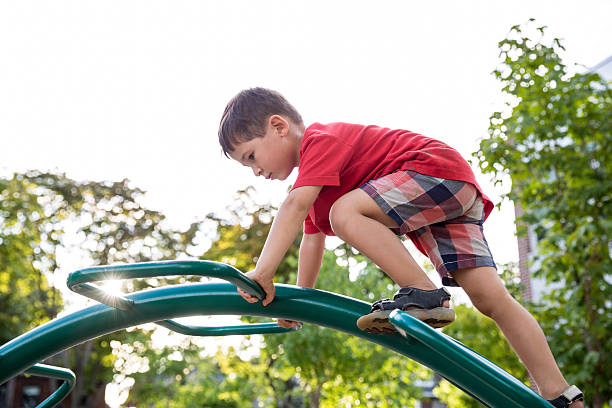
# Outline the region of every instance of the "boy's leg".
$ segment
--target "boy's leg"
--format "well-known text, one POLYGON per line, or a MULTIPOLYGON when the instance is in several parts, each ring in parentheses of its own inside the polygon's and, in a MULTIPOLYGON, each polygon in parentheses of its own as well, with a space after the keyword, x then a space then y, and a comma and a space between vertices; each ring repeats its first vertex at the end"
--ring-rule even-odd
MULTIPOLYGON (((408 286, 420 289, 429 290, 436 289, 435 285, 419 266, 399 239, 390 228, 398 228, 397 223, 382 210, 367 193, 359 188, 348 193, 335 202, 330 213, 330 221, 335 234, 340 238, 361 252, 376 264, 396 282, 400 287, 408 286)), ((449 307, 449 302, 445 300, 443 307, 449 307)))
MULTIPOLYGON (((556 363, 543 332, 534 317, 510 295, 499 277, 495 268, 486 266, 460 270, 451 272, 454 278, 465 291, 476 308, 484 314, 494 320, 533 378, 542 396, 548 400, 558 397, 568 386, 556 363)), ((582 403, 578 401, 572 404, 572 408, 582 407, 582 403)))

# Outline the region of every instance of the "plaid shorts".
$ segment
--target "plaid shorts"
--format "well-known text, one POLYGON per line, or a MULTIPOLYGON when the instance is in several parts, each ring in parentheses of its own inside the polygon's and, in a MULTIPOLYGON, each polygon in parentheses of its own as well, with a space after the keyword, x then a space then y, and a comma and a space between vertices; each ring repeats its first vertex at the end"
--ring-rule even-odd
POLYGON ((483 201, 475 186, 468 182, 438 178, 421 174, 410 170, 403 170, 382 177, 364 184, 361 188, 374 199, 378 206, 398 224, 399 228, 393 230, 399 235, 406 235, 427 254, 441 278, 444 286, 458 286, 451 273, 453 271, 481 266, 496 266, 483 233, 484 211, 483 201))

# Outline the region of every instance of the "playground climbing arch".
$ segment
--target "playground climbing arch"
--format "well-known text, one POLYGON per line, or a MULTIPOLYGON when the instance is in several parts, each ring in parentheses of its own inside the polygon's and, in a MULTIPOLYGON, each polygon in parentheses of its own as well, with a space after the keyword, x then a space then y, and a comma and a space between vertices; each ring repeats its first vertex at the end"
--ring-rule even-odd
POLYGON ((136 325, 152 322, 183 334, 199 336, 219 336, 239 334, 271 334, 297 330, 281 328, 274 323, 249 324, 219 327, 207 327, 184 325, 172 319, 186 316, 211 315, 265 316, 299 321, 341 331, 381 345, 425 365, 488 407, 551 408, 550 404, 502 369, 457 341, 399 310, 393 311, 389 319, 398 330, 397 334, 379 335, 369 334, 358 329, 355 321, 370 310, 370 304, 356 299, 325 291, 276 283, 276 297, 270 305, 263 307, 260 302, 248 303, 239 296, 236 286, 262 299, 264 293, 258 285, 232 266, 212 261, 167 261, 93 267, 75 271, 69 275, 67 285, 72 290, 99 303, 48 322, 0 346, 0 384, 22 373, 61 380, 61 386, 37 407, 44 408, 55 407, 69 394, 75 383, 75 374, 68 369, 41 364, 45 359, 85 341, 136 325), (96 281, 175 276, 194 275, 221 279, 226 282, 217 282, 174 285, 141 291, 125 295, 112 295, 95 285, 96 281))

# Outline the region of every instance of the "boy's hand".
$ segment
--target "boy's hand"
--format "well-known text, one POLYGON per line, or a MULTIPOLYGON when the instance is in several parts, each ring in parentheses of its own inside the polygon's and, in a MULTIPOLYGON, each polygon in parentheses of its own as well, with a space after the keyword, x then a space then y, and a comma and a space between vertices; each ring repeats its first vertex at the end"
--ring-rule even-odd
MULTIPOLYGON (((262 302, 263 306, 267 306, 274 299, 275 293, 275 289, 272 277, 259 271, 256 269, 245 274, 247 277, 256 282, 261 286, 264 291, 266 295, 262 302)), ((250 303, 254 303, 258 301, 258 298, 238 288, 238 292, 246 301, 250 303)))

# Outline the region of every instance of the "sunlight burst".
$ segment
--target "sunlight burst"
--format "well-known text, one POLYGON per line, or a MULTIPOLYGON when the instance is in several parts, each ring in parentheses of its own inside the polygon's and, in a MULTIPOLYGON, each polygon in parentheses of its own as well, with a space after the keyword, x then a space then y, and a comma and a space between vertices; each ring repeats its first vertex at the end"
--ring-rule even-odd
POLYGON ((108 280, 103 282, 100 286, 104 291, 110 295, 121 297, 125 294, 122 291, 123 281, 121 280, 108 280))

